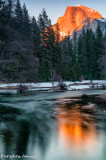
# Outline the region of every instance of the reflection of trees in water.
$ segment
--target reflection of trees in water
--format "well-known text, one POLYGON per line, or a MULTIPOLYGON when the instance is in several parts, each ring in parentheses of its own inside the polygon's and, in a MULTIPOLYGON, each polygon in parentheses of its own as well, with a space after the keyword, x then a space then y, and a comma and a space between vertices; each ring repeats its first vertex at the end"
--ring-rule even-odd
POLYGON ((12 145, 11 147, 12 144, 11 143, 11 139, 13 139, 13 135, 12 132, 7 130, 8 131, 5 130, 1 133, 0 134, 4 135, 3 136, 3 140, 4 148, 5 148, 4 153, 3 150, 2 152, 0 148, 0 153, 2 153, 6 154, 4 155, 10 154, 11 150, 12 145))
MULTIPOLYGON (((37 144, 41 150, 42 154, 44 154, 45 153, 49 143, 48 143, 49 141, 51 130, 52 125, 51 127, 50 117, 48 117, 44 114, 43 116, 43 113, 39 115, 39 113, 35 111, 36 112, 30 113, 25 113, 24 111, 9 107, 9 108, 2 106, 4 107, 0 107, 0 124, 1 122, 0 129, 0 137, 2 137, 0 144, 2 140, 2 144, 4 149, 2 151, 0 148, 0 152, 7 155, 8 154, 15 154, 19 155, 28 154, 28 146, 30 142, 32 149, 34 148, 35 144, 37 144)), ((30 154, 32 153, 30 151, 29 155, 30 154)), ((30 150, 31 151, 31 148, 30 150)))
POLYGON ((30 133, 30 126, 29 122, 28 122, 24 120, 20 121, 20 123, 18 124, 18 128, 19 128, 17 140, 16 147, 16 153, 17 155, 21 155, 24 154, 22 153, 27 154, 27 149, 28 141, 30 133))

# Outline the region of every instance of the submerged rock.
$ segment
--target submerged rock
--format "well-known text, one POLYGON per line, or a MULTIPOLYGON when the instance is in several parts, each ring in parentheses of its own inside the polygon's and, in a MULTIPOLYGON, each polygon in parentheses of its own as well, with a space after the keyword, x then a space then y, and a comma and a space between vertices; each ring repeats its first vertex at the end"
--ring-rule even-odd
POLYGON ((86 94, 84 94, 80 97, 83 99, 87 99, 88 97, 88 95, 86 94))
POLYGON ((98 107, 94 104, 90 104, 88 105, 82 106, 81 110, 82 108, 82 111, 93 113, 96 112, 97 108, 98 107))
POLYGON ((96 102, 102 103, 106 103, 106 94, 104 94, 102 95, 96 96, 95 98, 96 102))

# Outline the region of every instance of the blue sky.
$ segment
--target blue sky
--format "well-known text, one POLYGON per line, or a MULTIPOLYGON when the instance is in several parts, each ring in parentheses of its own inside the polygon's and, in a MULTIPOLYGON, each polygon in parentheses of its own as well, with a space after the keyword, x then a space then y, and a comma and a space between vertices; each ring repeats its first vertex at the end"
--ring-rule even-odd
POLYGON ((54 24, 56 23, 58 18, 64 14, 67 6, 82 5, 89 7, 98 11, 102 14, 102 16, 106 18, 106 0, 20 0, 21 4, 25 3, 29 11, 30 16, 34 15, 37 18, 42 9, 45 8, 50 19, 51 19, 53 25, 54 24))

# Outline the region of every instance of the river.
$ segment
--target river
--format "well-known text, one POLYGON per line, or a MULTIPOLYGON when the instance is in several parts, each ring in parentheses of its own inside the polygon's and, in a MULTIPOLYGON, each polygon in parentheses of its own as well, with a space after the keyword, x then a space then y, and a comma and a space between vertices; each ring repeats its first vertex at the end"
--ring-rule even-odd
POLYGON ((85 90, 83 91, 77 91, 55 92, 29 92, 22 95, 16 94, 9 91, 0 91, 0 154, 1 160, 10 159, 10 160, 21 159, 21 160, 25 159, 29 160, 33 159, 42 160, 105 160, 106 158, 106 110, 101 108, 101 106, 97 104, 97 112, 94 114, 82 112, 81 106, 86 105, 89 103, 96 103, 89 100, 85 101, 78 97, 85 93, 89 95, 93 95, 106 93, 106 90, 85 90))

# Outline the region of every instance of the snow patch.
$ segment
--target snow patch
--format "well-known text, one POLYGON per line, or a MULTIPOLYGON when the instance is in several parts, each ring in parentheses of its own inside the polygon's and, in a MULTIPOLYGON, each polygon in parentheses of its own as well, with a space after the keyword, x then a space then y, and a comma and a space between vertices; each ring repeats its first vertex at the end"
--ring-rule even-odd
POLYGON ((102 22, 105 22, 106 24, 106 18, 102 18, 100 19, 96 19, 102 22))
POLYGON ((80 5, 74 5, 80 7, 82 6, 80 5))
MULTIPOLYGON (((78 81, 74 82, 68 81, 64 82, 66 85, 69 91, 70 90, 78 90, 87 89, 91 88, 94 83, 94 87, 102 87, 102 85, 106 85, 106 80, 94 80, 92 83, 90 80, 86 80, 81 82, 78 81)), ((50 90, 53 86, 51 82, 45 82, 41 83, 24 83, 24 85, 26 85, 29 90, 50 90)), ((18 85, 21 85, 18 83, 14 83, 2 84, 1 82, 0 87, 0 89, 16 89, 18 85)), ((54 82, 54 87, 57 87, 58 86, 58 82, 54 82)))
POLYGON ((68 90, 75 90, 88 89, 92 86, 88 85, 77 85, 79 86, 75 85, 73 86, 68 87, 68 90))
POLYGON ((60 32, 60 35, 64 37, 68 35, 67 34, 63 32, 60 32))
POLYGON ((88 9, 88 11, 93 13, 95 11, 92 9, 88 9))

